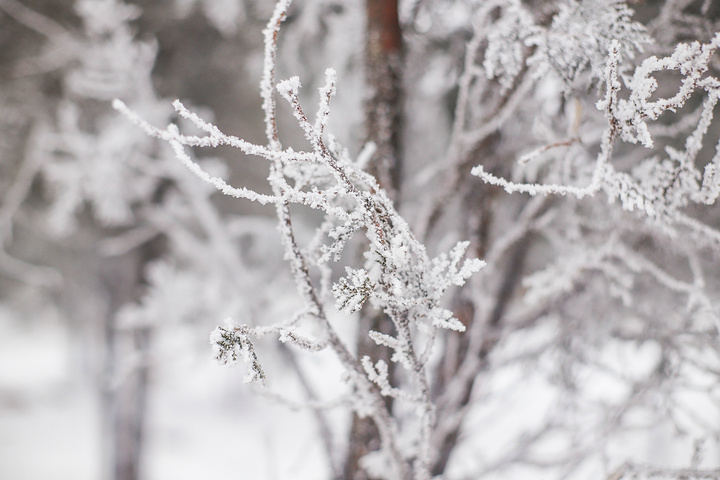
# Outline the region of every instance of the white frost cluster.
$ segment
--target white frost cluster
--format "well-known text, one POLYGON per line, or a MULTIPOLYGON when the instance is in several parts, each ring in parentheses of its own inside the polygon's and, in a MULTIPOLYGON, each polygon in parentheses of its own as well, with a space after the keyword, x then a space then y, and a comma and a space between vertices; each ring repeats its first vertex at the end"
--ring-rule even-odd
POLYGON ((720 45, 720 33, 710 43, 703 45, 697 42, 690 44, 679 44, 672 55, 659 59, 654 56, 644 60, 627 82, 628 99, 617 96, 623 87, 619 79, 621 57, 619 41, 612 41, 605 71, 606 94, 597 104, 597 108, 604 111, 608 123, 597 159, 591 183, 585 186, 514 183, 486 172, 481 165, 474 167, 472 173, 488 183, 500 186, 510 193, 519 192, 535 195, 560 194, 583 198, 603 190, 611 203, 618 199, 625 210, 641 212, 653 219, 683 223, 711 242, 719 243, 720 236, 688 219, 680 210, 692 203, 713 204, 720 193, 717 172, 720 161, 720 145, 716 150, 714 157, 700 171, 696 164, 705 137, 711 124, 720 93, 720 79, 706 75, 712 56, 720 45), (655 155, 640 163, 630 172, 617 171, 611 162, 613 145, 618 138, 631 143, 640 143, 648 149, 654 146, 648 121, 657 120, 664 112, 675 112, 684 107, 690 96, 699 91, 705 94, 697 125, 685 141, 685 149, 681 151, 669 146, 665 148, 665 159, 655 155), (677 71, 683 76, 677 93, 669 97, 652 99, 659 83, 653 75, 664 71, 677 71))
POLYGON ((223 327, 219 326, 211 333, 210 338, 214 357, 219 364, 224 365, 232 365, 242 359, 249 369, 249 373, 244 380, 246 383, 257 382, 264 384, 265 378, 265 374, 259 362, 252 343, 245 328, 235 325, 228 319, 226 322, 227 326, 223 327))
POLYGON ((619 42, 623 54, 630 57, 651 41, 641 23, 632 21, 632 11, 620 0, 571 0, 559 2, 559 11, 548 26, 543 26, 519 0, 486 2, 478 14, 480 18, 496 18, 491 25, 483 25, 479 28, 488 29, 487 40, 488 44, 482 63, 488 78, 498 78, 501 86, 508 90, 523 69, 530 67, 534 68, 533 77, 539 78, 551 72, 561 79, 566 89, 581 87, 583 83, 598 81, 602 78, 608 51, 612 42, 619 42))

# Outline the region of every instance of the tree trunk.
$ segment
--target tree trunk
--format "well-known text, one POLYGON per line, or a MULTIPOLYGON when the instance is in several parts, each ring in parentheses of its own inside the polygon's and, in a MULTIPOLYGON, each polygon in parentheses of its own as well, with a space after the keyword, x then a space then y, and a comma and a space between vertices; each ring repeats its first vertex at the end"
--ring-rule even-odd
POLYGON ((107 477, 111 480, 137 480, 141 477, 140 468, 143 445, 149 375, 149 368, 147 361, 151 332, 149 327, 125 327, 117 324, 117 313, 122 306, 136 298, 142 283, 142 272, 148 260, 146 253, 148 246, 143 246, 139 250, 115 259, 108 260, 101 278, 109 295, 109 303, 104 324, 104 340, 105 344, 102 392, 102 405, 106 446, 107 477))
MULTIPOLYGON (((366 140, 375 144, 377 148, 368 168, 397 206, 400 198, 401 169, 400 152, 400 139, 402 120, 401 70, 402 66, 402 38, 398 15, 397 0, 366 0, 367 21, 365 59, 367 97, 365 103, 366 140)), ((370 478, 360 465, 361 457, 381 447, 377 428, 371 418, 363 418, 353 415, 344 470, 344 480, 366 480, 370 478)), ((392 380, 395 364, 389 360, 391 353, 388 348, 378 346, 368 337, 367 332, 373 330, 388 334, 394 334, 392 322, 381 312, 374 312, 364 307, 358 331, 357 350, 358 358, 367 355, 375 360, 384 359, 390 368, 389 374, 392 380)), ((386 398, 386 409, 392 411, 392 398, 386 398)))
POLYGON ((402 123, 402 35, 399 23, 397 0, 366 0, 367 22, 365 56, 365 74, 368 94, 365 103, 366 139, 375 143, 377 149, 370 166, 370 171, 378 180, 380 185, 396 203, 399 199, 401 172, 401 158, 400 138, 402 123))

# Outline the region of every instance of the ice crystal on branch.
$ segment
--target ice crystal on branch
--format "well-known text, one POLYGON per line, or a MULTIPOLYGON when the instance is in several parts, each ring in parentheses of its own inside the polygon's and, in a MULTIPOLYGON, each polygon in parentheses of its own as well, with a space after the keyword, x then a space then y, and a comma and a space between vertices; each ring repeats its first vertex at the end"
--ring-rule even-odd
POLYGON ((356 270, 346 267, 347 276, 339 279, 333 286, 332 291, 335 296, 337 308, 348 313, 353 313, 359 311, 364 303, 371 294, 375 286, 368 277, 367 273, 364 269, 356 270))
POLYGON ((632 12, 623 2, 616 0, 575 0, 559 3, 558 11, 547 26, 533 16, 532 12, 518 0, 487 2, 480 11, 479 18, 496 18, 488 25, 483 27, 488 29, 487 40, 488 44, 483 59, 483 67, 488 78, 498 78, 504 90, 510 88, 523 69, 530 67, 534 68, 533 77, 538 78, 549 73, 557 75, 564 85, 565 89, 582 88, 584 84, 597 82, 602 79, 608 50, 612 42, 618 42, 623 55, 630 57, 651 42, 644 26, 632 19, 632 12))
POLYGON ((210 334, 210 342, 212 346, 214 358, 221 365, 234 364, 241 360, 248 366, 249 374, 245 379, 246 384, 256 381, 263 385, 265 381, 265 374, 258 360, 253 344, 250 339, 247 332, 247 328, 240 327, 229 323, 226 327, 218 327, 210 334))
POLYGON ((528 44, 536 47, 536 51, 528 61, 529 64, 538 66, 537 76, 550 69, 557 74, 568 87, 574 86, 581 75, 586 74, 590 81, 597 81, 602 79, 608 51, 612 42, 618 42, 622 54, 627 57, 632 57, 634 52, 640 50, 651 41, 644 26, 632 19, 633 12, 621 0, 574 0, 560 5, 560 10, 549 27, 534 35, 528 40, 528 44))

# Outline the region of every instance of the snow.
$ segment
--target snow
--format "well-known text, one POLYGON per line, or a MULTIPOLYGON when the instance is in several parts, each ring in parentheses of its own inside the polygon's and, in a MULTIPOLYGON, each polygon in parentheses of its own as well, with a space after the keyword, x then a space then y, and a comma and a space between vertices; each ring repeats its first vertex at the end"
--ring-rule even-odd
POLYGON ((16 480, 95 480, 102 477, 102 441, 99 431, 100 416, 95 393, 88 386, 80 387, 44 388, 39 392, 40 385, 36 385, 31 395, 27 390, 16 391, 16 398, 6 391, 2 391, 2 402, 0 406, 0 474, 5 478, 16 480), (45 398, 36 398, 40 393, 45 398))
MULTIPOLYGON (((322 479, 327 466, 311 414, 307 411, 292 411, 285 406, 253 395, 241 382, 241 373, 236 369, 218 368, 207 351, 174 348, 179 341, 195 341, 192 337, 175 333, 176 338, 159 339, 158 352, 172 344, 175 359, 154 370, 149 399, 146 449, 142 467, 144 480, 195 480, 202 478, 226 480, 290 478, 304 480, 322 479)), ((23 319, 4 311, 0 313, 0 469, 0 477, 15 480, 96 480, 104 478, 102 461, 107 440, 102 433, 99 393, 89 381, 80 381, 70 360, 73 356, 70 331, 53 318, 23 319)))
POLYGON ((0 312, 0 472, 4 478, 20 480, 41 480, 49 478, 60 480, 95 480, 100 478, 102 453, 99 431, 99 410, 94 392, 90 385, 79 383, 72 373, 71 339, 68 332, 51 312, 45 312, 46 318, 28 318, 4 307, 0 312))

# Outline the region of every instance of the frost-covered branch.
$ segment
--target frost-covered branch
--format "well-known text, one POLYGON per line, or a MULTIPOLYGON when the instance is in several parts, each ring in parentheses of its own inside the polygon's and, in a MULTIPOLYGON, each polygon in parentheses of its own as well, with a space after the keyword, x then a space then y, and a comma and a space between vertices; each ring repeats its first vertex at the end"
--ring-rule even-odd
POLYGON ((627 84, 630 94, 629 99, 617 99, 621 86, 618 77, 620 57, 618 42, 612 45, 605 74, 607 87, 605 98, 596 105, 604 111, 608 122, 590 184, 585 187, 515 183, 487 173, 480 164, 472 170, 472 174, 480 177, 487 183, 503 187, 508 193, 519 192, 535 195, 541 194, 570 195, 580 198, 594 194, 603 188, 611 202, 619 197, 625 210, 642 210, 651 217, 665 216, 676 217, 680 214, 676 211, 690 202, 712 204, 720 192, 715 172, 717 168, 717 155, 701 174, 695 167, 695 161, 702 145, 703 138, 708 130, 718 98, 719 81, 713 77, 704 77, 711 57, 720 42, 720 35, 708 44, 680 44, 671 56, 660 59, 651 57, 643 61, 627 84), (611 165, 612 147, 616 137, 632 143, 640 142, 649 149, 653 146, 646 120, 656 120, 663 112, 680 110, 697 89, 707 93, 696 128, 687 139, 684 153, 666 147, 669 159, 650 172, 650 165, 658 164, 657 159, 649 159, 645 171, 647 176, 638 181, 631 175, 616 171, 611 165), (651 76, 657 71, 677 70, 684 76, 678 92, 670 97, 649 101, 651 96, 658 86, 657 80, 651 76))
MULTIPOLYGON (((190 174, 186 180, 173 176, 192 205, 208 242, 188 242, 194 248, 210 248, 228 276, 252 277, 232 243, 237 239, 219 216, 210 214, 212 192, 274 206, 285 262, 297 294, 290 312, 233 314, 237 322, 216 328, 210 340, 220 363, 246 362, 250 381, 273 384, 273 371, 264 353, 268 340, 279 340, 294 361, 301 355, 331 355, 344 371, 348 409, 374 423, 376 444, 358 462, 370 477, 397 479, 463 478, 453 454, 477 447, 488 458, 470 472, 505 474, 517 466, 569 476, 603 455, 612 438, 630 429, 625 421, 636 408, 653 419, 660 418, 645 403, 656 393, 677 416, 693 417, 685 423, 699 422, 667 391, 690 367, 716 378, 713 354, 689 358, 688 353, 714 345, 718 326, 714 254, 720 241, 713 217, 700 209, 715 205, 720 192, 717 169, 720 146, 710 153, 706 144, 717 135, 713 119, 720 94, 713 63, 720 35, 703 45, 695 42, 633 65, 631 59, 650 43, 647 33, 623 2, 591 0, 538 3, 504 0, 455 6, 465 14, 445 14, 431 2, 416 2, 411 17, 428 29, 448 28, 453 42, 468 42, 426 87, 443 107, 406 119, 413 125, 442 123, 441 110, 450 120, 435 136, 407 135, 419 145, 405 161, 430 144, 442 159, 422 165, 423 186, 392 185, 403 190, 403 212, 398 210, 384 184, 366 171, 379 144, 370 142, 354 159, 331 134, 330 109, 342 108, 343 76, 328 68, 318 90, 319 104, 311 109, 305 104, 299 75, 277 82, 278 41, 291 1, 280 0, 264 31, 264 66, 260 83, 266 139, 263 146, 228 134, 176 100, 175 112, 202 133, 188 136, 178 125, 159 128, 118 100, 115 107, 148 134, 167 143, 190 174), (243 186, 192 156, 191 148, 230 146, 269 164, 269 194, 243 186), (284 148, 278 129, 277 95, 286 101, 307 147, 284 148), (358 330, 373 348, 352 352, 344 324, 371 316, 383 325, 358 330), (501 403, 511 384, 525 388, 525 378, 538 403, 526 407, 535 417, 523 418, 523 395, 516 410, 501 403), (496 417, 512 444, 499 454, 481 440, 496 417), (202 199, 192 195, 193 176, 210 186, 202 199), (622 356, 612 349, 630 351, 627 372, 611 362, 622 356), (306 211, 312 211, 313 232, 303 231, 306 211), (504 195, 496 186, 533 197, 504 195), (410 225, 404 211, 420 219, 410 225), (447 86, 437 94, 433 82, 447 86)), ((318 410, 327 405, 306 388, 310 407, 318 410)), ((425 64, 407 85, 425 85, 425 64)), ((293 363, 302 382, 304 365, 293 363)), ((172 227, 155 218, 162 231, 172 227)))
POLYGON ((326 71, 326 84, 320 90, 320 105, 313 125, 307 117, 299 99, 300 80, 296 77, 274 85, 277 34, 290 2, 279 2, 265 32, 265 65, 261 89, 269 147, 258 146, 224 134, 216 127, 190 112, 180 102, 175 102, 175 110, 206 134, 201 137, 182 135, 174 125, 158 130, 117 100, 113 105, 148 133, 169 143, 178 159, 193 173, 223 194, 258 202, 275 204, 286 257, 305 307, 291 322, 267 326, 232 325, 218 328, 211 338, 218 361, 229 364, 244 358, 250 370, 249 381, 264 382, 265 374, 251 338, 277 334, 280 340, 311 351, 329 348, 348 372, 352 389, 358 391, 357 412, 372 417, 379 430, 382 447, 381 451, 392 463, 392 478, 428 479, 432 460, 430 439, 435 419, 425 364, 431 356, 426 344, 419 356, 416 345, 428 329, 447 328, 461 331, 465 328, 450 312, 441 306, 441 297, 452 286, 460 286, 484 264, 478 260, 463 260, 468 243, 460 243, 449 253, 431 259, 373 178, 358 168, 337 145, 327 146, 324 139, 330 102, 335 90, 335 73, 331 70, 326 71), (326 315, 326 307, 310 273, 314 261, 329 262, 336 261, 350 237, 356 233, 363 233, 368 241, 362 268, 346 267, 346 276, 338 279, 332 287, 337 309, 350 315, 366 303, 387 314, 394 325, 395 336, 370 332, 372 340, 393 350, 393 360, 405 369, 410 380, 408 385, 390 386, 386 373, 387 364, 356 359, 340 339, 326 315), (232 186, 219 177, 210 175, 184 151, 186 147, 229 145, 272 162, 268 181, 274 194, 266 195, 232 186), (325 215, 323 236, 317 237, 315 247, 323 254, 309 257, 302 252, 294 232, 290 204, 296 204, 320 211, 325 215), (276 126, 275 90, 287 100, 311 147, 307 153, 281 149, 276 126), (399 447, 398 424, 382 401, 385 395, 415 404, 417 413, 418 442, 409 450, 399 447), (299 333, 295 328, 307 322, 320 326, 320 338, 311 338, 299 333))

